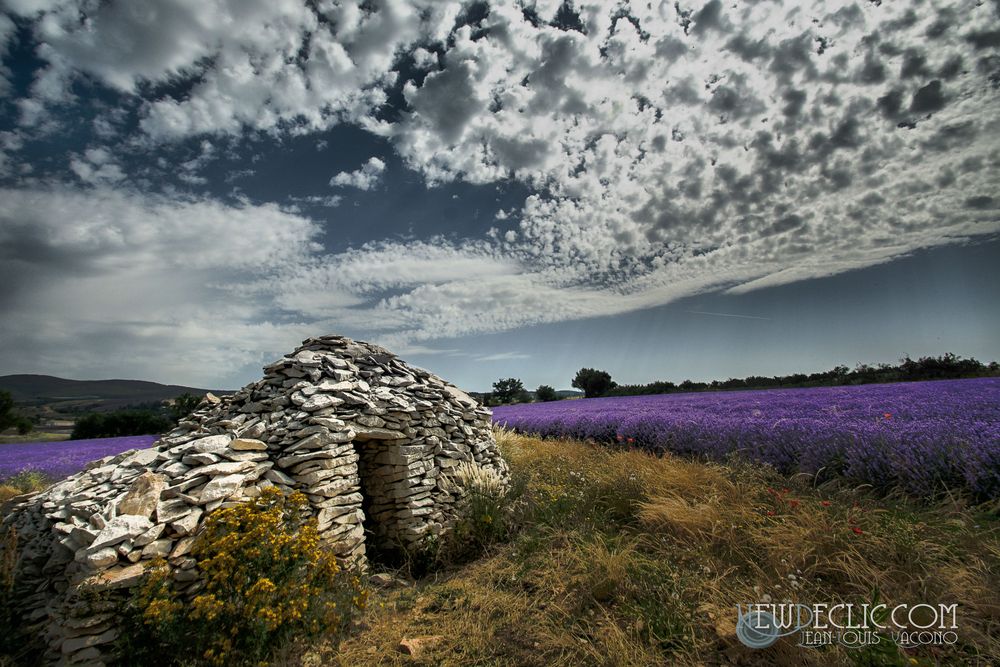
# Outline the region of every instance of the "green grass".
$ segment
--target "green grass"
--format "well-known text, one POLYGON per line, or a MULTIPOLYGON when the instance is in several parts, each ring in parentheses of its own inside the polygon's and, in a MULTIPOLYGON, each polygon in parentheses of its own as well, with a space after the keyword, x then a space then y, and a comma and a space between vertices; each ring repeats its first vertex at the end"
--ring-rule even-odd
POLYGON ((24 435, 16 434, 10 434, 0 435, 0 445, 7 444, 15 444, 33 442, 47 442, 68 440, 70 437, 68 433, 45 432, 38 431, 34 431, 24 435))

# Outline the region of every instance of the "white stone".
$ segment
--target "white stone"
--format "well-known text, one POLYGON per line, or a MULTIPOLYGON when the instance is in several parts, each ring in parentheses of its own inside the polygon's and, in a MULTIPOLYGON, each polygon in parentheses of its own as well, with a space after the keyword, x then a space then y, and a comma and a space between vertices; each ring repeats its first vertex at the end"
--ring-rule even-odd
POLYGON ((118 514, 124 514, 151 517, 156 509, 162 492, 167 487, 167 478, 163 475, 150 472, 145 472, 137 477, 132 483, 127 494, 117 505, 118 514))
POLYGON ((196 530, 200 518, 203 512, 202 508, 192 508, 191 512, 182 518, 170 524, 171 528, 178 534, 183 536, 192 533, 196 530))
POLYGON ((233 451, 226 453, 225 457, 232 461, 255 461, 253 462, 267 461, 269 458, 266 452, 254 451, 233 451))
POLYGON ((246 472, 252 470, 256 467, 253 461, 224 461, 226 462, 215 463, 205 466, 193 469, 188 474, 188 476, 205 475, 212 477, 222 475, 231 475, 246 472))
POLYGON ((181 539, 176 543, 170 553, 170 557, 171 559, 183 556, 189 553, 194 543, 195 539, 192 535, 181 539))
POLYGON ((338 405, 343 404, 344 400, 325 394, 317 394, 304 401, 300 406, 302 410, 310 412, 338 405))
POLYGON ((118 553, 116 549, 111 547, 107 547, 96 551, 87 555, 85 561, 92 569, 103 569, 109 567, 118 561, 118 553))
POLYGON ((267 429, 266 424, 256 418, 253 422, 240 429, 236 432, 239 438, 252 439, 258 439, 265 435, 267 429))
POLYGON ((335 432, 340 431, 345 429, 346 424, 347 423, 340 419, 331 417, 312 416, 309 420, 310 423, 326 427, 328 430, 335 432))
POLYGON ((185 454, 182 459, 182 463, 189 466, 203 466, 212 464, 217 462, 220 460, 220 456, 208 453, 192 453, 190 454, 185 454))
POLYGON ((199 497, 200 504, 206 504, 215 500, 227 498, 237 493, 243 485, 248 476, 241 474, 230 474, 215 477, 208 483, 202 491, 199 497))
POLYGON ((354 384, 347 381, 335 381, 325 380, 317 385, 317 389, 322 392, 327 392, 350 391, 354 389, 354 384))
POLYGON ((146 468, 156 461, 159 456, 159 452, 156 448, 140 449, 124 460, 121 465, 139 468, 146 468))
POLYGON ((250 438, 237 438, 229 443, 230 448, 237 451, 263 451, 267 450, 267 444, 259 440, 250 438))
POLYGON ((189 446, 193 451, 201 453, 221 453, 228 445, 232 436, 224 435, 213 435, 190 442, 189 446))
POLYGON ((192 511, 192 507, 182 499, 172 499, 170 500, 162 501, 158 503, 156 516, 158 522, 167 523, 177 520, 188 514, 192 511))
POLYGON ((143 558, 154 558, 158 557, 165 558, 172 550, 173 541, 168 539, 159 539, 150 543, 143 548, 141 554, 143 558))
POLYGON ((295 480, 291 477, 275 469, 270 469, 264 473, 263 478, 277 484, 288 486, 295 486, 296 484, 295 480))
POLYGON ((406 435, 399 431, 381 428, 372 428, 359 425, 354 427, 356 434, 355 439, 360 441, 375 440, 394 440, 405 439, 406 435))
POLYGON ((153 527, 151 521, 146 517, 135 515, 120 515, 111 519, 96 537, 90 548, 91 552, 115 545, 127 539, 134 538, 153 527))

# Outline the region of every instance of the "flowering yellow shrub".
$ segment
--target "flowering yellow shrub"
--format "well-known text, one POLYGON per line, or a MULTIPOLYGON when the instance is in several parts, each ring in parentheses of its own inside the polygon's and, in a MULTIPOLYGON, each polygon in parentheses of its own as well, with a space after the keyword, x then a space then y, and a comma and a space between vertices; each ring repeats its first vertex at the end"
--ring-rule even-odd
POLYGON ((169 661, 184 659, 218 665, 260 661, 291 637, 342 633, 356 612, 364 607, 367 594, 356 575, 343 571, 333 556, 321 547, 315 519, 310 518, 305 497, 298 492, 287 496, 271 488, 254 500, 217 511, 210 516, 190 552, 196 559, 203 587, 185 606, 171 584, 169 567, 155 567, 133 601, 137 627, 143 638, 140 647, 132 637, 124 648, 132 658, 149 651, 151 660, 163 663, 164 648, 170 648, 169 661))

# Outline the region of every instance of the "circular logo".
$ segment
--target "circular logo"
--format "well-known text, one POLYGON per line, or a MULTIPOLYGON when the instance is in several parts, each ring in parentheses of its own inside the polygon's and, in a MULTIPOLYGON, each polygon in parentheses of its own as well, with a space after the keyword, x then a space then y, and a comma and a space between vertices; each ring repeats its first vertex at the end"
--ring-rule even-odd
POLYGON ((741 643, 751 648, 760 649, 768 647, 777 641, 781 634, 777 620, 774 615, 766 611, 752 610, 739 617, 736 627, 736 634, 741 643))

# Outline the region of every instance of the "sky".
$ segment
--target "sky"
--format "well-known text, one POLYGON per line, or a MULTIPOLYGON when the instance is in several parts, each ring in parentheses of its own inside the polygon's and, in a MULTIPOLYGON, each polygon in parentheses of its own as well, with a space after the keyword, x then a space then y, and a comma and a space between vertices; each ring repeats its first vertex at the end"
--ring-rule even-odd
POLYGON ((950 352, 990 360, 1000 353, 1000 1, 663 2, 378 0, 0 0, 0 373, 44 373, 79 379, 123 377, 231 389, 260 377, 260 368, 314 334, 338 333, 378 343, 470 390, 486 390, 500 376, 566 389, 580 366, 605 368, 619 383, 771 375, 950 352))

